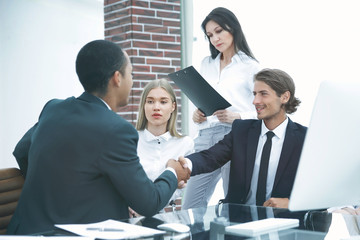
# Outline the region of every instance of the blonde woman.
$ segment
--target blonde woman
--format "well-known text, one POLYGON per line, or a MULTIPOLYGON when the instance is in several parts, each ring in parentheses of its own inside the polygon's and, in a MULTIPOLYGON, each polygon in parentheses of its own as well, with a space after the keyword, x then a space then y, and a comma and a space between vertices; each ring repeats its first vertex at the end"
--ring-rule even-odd
MULTIPOLYGON (((193 139, 188 136, 183 136, 176 130, 177 112, 178 111, 175 93, 168 80, 164 79, 159 79, 150 82, 146 85, 141 96, 138 120, 136 125, 139 135, 139 140, 137 149, 141 164, 150 179, 154 180, 164 171, 166 164, 169 159, 178 159, 180 155, 181 157, 193 152, 194 144, 193 139)), ((170 202, 182 197, 183 193, 183 189, 177 189, 170 200, 170 202)))

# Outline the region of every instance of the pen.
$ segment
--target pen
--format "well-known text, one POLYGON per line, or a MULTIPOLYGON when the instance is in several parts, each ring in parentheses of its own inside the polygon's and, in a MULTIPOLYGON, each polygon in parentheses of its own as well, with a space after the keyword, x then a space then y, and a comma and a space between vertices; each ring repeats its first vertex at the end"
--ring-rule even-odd
POLYGON ((106 228, 94 227, 90 227, 88 228, 85 229, 89 231, 94 231, 109 232, 120 232, 125 230, 118 228, 108 228, 104 227, 106 228))

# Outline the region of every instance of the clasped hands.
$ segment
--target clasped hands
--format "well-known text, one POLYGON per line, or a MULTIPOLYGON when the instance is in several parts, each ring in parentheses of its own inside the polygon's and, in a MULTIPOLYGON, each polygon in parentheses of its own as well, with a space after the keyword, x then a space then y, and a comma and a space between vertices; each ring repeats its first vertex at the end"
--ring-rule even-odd
POLYGON ((184 157, 180 156, 178 160, 172 159, 168 160, 166 167, 170 167, 174 169, 177 175, 178 183, 178 188, 183 188, 186 186, 187 180, 189 180, 191 172, 186 161, 184 157))

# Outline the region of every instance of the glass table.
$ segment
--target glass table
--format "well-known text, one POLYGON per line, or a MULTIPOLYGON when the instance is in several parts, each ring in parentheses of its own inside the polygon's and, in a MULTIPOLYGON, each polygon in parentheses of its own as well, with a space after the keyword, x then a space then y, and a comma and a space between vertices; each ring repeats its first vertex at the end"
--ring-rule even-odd
MULTIPOLYGON (((209 206, 205 208, 197 208, 157 214, 152 217, 143 217, 133 218, 122 220, 125 222, 152 228, 156 229, 159 224, 166 223, 182 223, 187 225, 191 228, 189 233, 171 233, 169 232, 164 235, 159 235, 141 239, 174 239, 223 240, 228 239, 281 240, 302 239, 311 240, 324 239, 328 240, 343 239, 360 239, 360 216, 346 215, 336 213, 332 214, 325 211, 291 212, 286 209, 261 207, 237 204, 218 204, 220 205, 209 206), (236 236, 225 232, 226 226, 264 219, 268 218, 294 218, 299 220, 299 227, 279 231, 275 231, 254 237, 236 236)), ((45 236, 71 235, 57 228, 50 232, 39 234, 45 236)))

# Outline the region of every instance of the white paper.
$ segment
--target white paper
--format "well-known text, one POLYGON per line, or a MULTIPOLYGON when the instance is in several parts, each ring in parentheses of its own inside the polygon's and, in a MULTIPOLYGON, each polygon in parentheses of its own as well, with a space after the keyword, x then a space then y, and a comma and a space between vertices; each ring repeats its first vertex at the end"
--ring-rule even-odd
POLYGON ((154 229, 122 222, 109 219, 105 221, 96 223, 88 224, 58 224, 54 226, 76 234, 83 236, 95 238, 108 239, 115 239, 132 238, 152 236, 156 234, 164 234, 167 232, 154 229), (103 231, 100 229, 121 229, 124 231, 103 231), (100 230, 87 230, 91 228, 97 228, 100 230))

